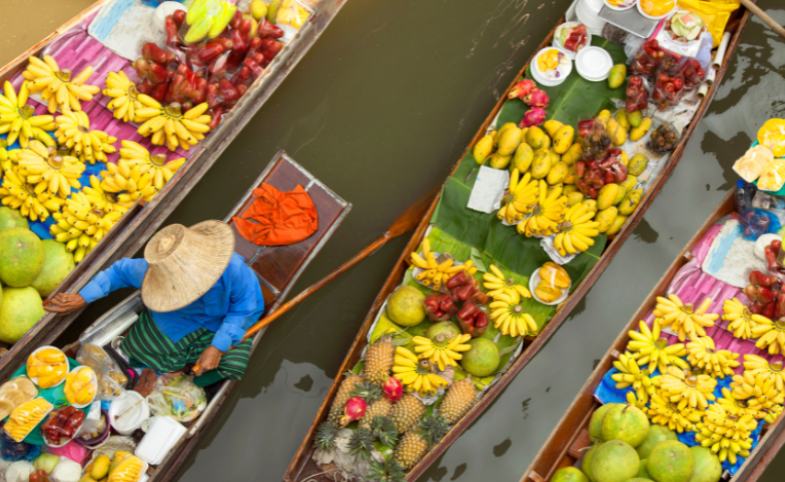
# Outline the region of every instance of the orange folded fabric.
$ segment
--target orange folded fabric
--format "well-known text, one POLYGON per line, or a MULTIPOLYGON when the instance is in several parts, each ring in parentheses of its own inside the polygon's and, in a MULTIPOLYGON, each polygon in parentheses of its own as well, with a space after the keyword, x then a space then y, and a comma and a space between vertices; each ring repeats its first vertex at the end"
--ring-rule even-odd
POLYGON ((317 211, 308 193, 299 185, 293 190, 289 192, 282 192, 268 184, 262 183, 261 187, 254 189, 253 196, 257 198, 247 210, 239 217, 232 218, 239 233, 247 240, 261 246, 278 246, 294 244, 306 239, 318 229, 318 218, 317 211))

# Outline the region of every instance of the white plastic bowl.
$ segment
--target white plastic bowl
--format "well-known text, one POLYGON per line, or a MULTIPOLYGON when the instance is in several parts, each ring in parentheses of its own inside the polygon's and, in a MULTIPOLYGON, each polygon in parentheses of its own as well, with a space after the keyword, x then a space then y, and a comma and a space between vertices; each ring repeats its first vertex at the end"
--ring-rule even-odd
POLYGON ((92 404, 96 397, 98 393, 98 386, 97 377, 94 370, 87 366, 80 366, 73 369, 70 373, 76 373, 84 369, 90 369, 92 372, 92 383, 95 388, 95 392, 92 398, 88 403, 82 404, 71 404, 74 408, 81 409, 86 407, 92 404))
POLYGON ((126 391, 125 394, 111 403, 109 411, 109 422, 114 430, 123 435, 131 435, 136 429, 140 428, 143 421, 149 418, 149 407, 146 399, 141 396, 137 391, 126 391))
POLYGON ((601 10, 605 0, 579 0, 578 6, 584 7, 587 11, 597 13, 601 10))
POLYGON ((538 52, 531 64, 531 69, 530 70, 534 79, 538 84, 546 86, 555 86, 561 84, 570 74, 572 70, 572 61, 565 51, 556 47, 546 47, 538 52), (555 49, 561 52, 567 58, 567 62, 559 66, 558 70, 560 74, 560 78, 552 78, 547 76, 539 69, 537 61, 540 55, 551 49, 555 49))
POLYGON ((608 0, 603 0, 606 7, 612 10, 619 11, 624 11, 628 10, 632 8, 637 4, 637 0, 625 0, 626 6, 616 6, 611 4, 608 0))
POLYGON ((585 79, 591 81, 601 81, 607 79, 610 71, 613 67, 613 61, 609 53, 604 48, 593 46, 589 46, 581 50, 576 57, 575 62, 578 73, 585 79))
MULTIPOLYGON (((565 48, 562 44, 558 39, 560 35, 562 29, 567 27, 574 28, 582 24, 579 22, 565 22, 557 27, 553 37, 552 46, 557 48, 561 50, 566 54, 569 59, 574 60, 578 52, 573 52, 565 48)), ((587 26, 587 43, 581 50, 586 47, 591 46, 592 39, 592 35, 587 26)))
MULTIPOLYGON (((34 355, 40 351, 49 348, 55 349, 61 352, 63 351, 58 348, 53 346, 42 346, 33 351, 32 355, 30 356, 34 355)), ((66 355, 66 374, 70 372, 71 367, 70 366, 70 361, 66 355)), ((49 388, 53 388, 59 386, 65 382, 65 374, 62 379, 57 384, 52 387, 46 387, 49 388)), ((29 377, 32 382, 38 387, 38 377, 29 377)), ((27 360, 24 362, 27 363, 27 360)))
POLYGON ((562 296, 554 302, 547 303, 538 298, 535 293, 535 289, 538 285, 542 278, 540 275, 540 267, 532 273, 529 282, 529 286, 530 292, 535 300, 543 304, 551 306, 557 305, 565 301, 569 297, 570 293, 571 284, 567 289, 562 290, 562 296))
POLYGON ((674 4, 674 7, 669 11, 662 15, 658 16, 653 16, 646 13, 643 9, 639 0, 636 5, 638 10, 641 15, 648 19, 655 20, 659 20, 667 17, 676 10, 678 4, 674 4))

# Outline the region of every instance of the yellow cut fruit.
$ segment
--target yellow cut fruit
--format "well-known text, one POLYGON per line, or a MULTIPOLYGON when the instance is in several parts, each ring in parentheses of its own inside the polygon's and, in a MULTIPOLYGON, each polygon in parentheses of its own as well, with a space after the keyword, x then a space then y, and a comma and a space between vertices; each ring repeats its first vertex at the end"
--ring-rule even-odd
POLYGON ((60 363, 65 362, 66 359, 64 353, 59 350, 51 348, 46 348, 39 351, 35 354, 36 358, 48 364, 60 363))

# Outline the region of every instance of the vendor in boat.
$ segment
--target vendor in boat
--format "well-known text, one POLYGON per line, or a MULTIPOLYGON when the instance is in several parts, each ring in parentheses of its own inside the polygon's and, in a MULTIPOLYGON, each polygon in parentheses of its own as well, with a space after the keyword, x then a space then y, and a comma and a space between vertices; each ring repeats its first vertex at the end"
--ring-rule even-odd
POLYGON ((265 303, 256 275, 234 251, 234 231, 224 222, 209 220, 188 228, 178 224, 168 226, 156 234, 146 246, 143 259, 122 259, 97 275, 77 294, 60 293, 44 305, 46 310, 62 314, 70 313, 116 290, 129 287, 140 288, 145 309, 122 342, 120 349, 139 364, 163 373, 175 372, 190 364, 198 364, 195 383, 200 386, 206 386, 225 378, 239 380, 245 371, 251 351, 252 340, 242 341, 247 329, 263 315, 265 303))

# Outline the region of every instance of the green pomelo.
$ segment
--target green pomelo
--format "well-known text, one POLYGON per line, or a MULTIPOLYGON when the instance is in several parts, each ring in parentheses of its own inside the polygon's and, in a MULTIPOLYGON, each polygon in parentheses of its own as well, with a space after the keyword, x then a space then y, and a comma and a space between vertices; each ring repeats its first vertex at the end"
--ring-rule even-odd
POLYGON ((75 267, 73 255, 67 251, 65 245, 53 240, 42 240, 45 255, 44 266, 41 272, 31 285, 44 298, 50 295, 75 267))
POLYGON ((642 459, 641 458, 639 471, 637 476, 638 478, 649 479, 650 481, 651 477, 648 472, 647 463, 647 459, 642 459))
POLYGON ((0 341, 8 343, 15 343, 25 335, 46 313, 43 308, 41 297, 35 289, 31 287, 23 288, 5 288, 3 295, 3 301, 0 307, 0 341))
POLYGON ((693 474, 695 465, 693 454, 689 448, 684 444, 678 441, 672 440, 667 440, 656 445, 652 450, 647 461, 647 469, 653 480, 657 482, 689 482, 693 474))
POLYGON ((636 451, 630 444, 621 440, 610 440, 602 445, 597 451, 591 464, 591 469, 596 482, 626 482, 637 475, 639 470, 640 461, 636 451))
POLYGON ((419 290, 412 286, 403 286, 396 289, 389 297, 386 308, 388 317, 395 323, 405 327, 416 326, 424 320, 426 315, 423 303, 425 299, 425 295, 419 290))
POLYGON ((631 479, 627 482, 654 482, 649 479, 645 478, 638 477, 631 479))
POLYGON ((599 447, 603 444, 599 443, 594 445, 587 451, 582 460, 581 469, 584 473, 589 478, 590 482, 596 482, 592 472, 592 465, 594 456, 599 447))
POLYGON ((718 456, 712 453, 709 448, 699 446, 689 447, 693 455, 695 465, 693 474, 689 482, 718 482, 722 474, 722 467, 720 462, 718 456))
POLYGON ((500 358, 497 346, 490 340, 483 338, 475 338, 468 342, 472 349, 462 353, 463 357, 461 364, 465 371, 472 375, 479 377, 484 377, 493 374, 499 366, 500 358))
POLYGON ((442 321, 431 326, 427 332, 426 337, 432 340, 436 341, 437 337, 443 334, 443 341, 451 340, 453 337, 462 335, 461 329, 454 323, 450 321, 442 321))
POLYGON ((19 213, 19 211, 3 206, 0 209, 0 231, 15 227, 29 229, 29 224, 26 218, 19 213))
POLYGON ((623 404, 619 404, 608 411, 602 420, 601 433, 604 440, 621 440, 635 447, 643 443, 647 436, 649 428, 649 420, 642 410, 630 405, 623 404))
POLYGON ((636 448, 640 458, 644 459, 648 458, 651 451, 657 444, 667 440, 677 440, 677 436, 676 433, 661 425, 652 425, 649 429, 646 439, 643 443, 636 448))
POLYGON ((605 415, 610 409, 619 404, 609 403, 598 408, 592 415, 589 426, 589 435, 592 442, 604 441, 601 431, 602 421, 605 415))
POLYGON ((18 227, 14 227, 0 231, 0 279, 7 286, 20 288, 30 285, 41 272, 44 264, 44 249, 40 239, 30 230, 18 227))
POLYGON ((564 467, 566 468, 559 469, 553 476, 549 482, 589 482, 588 478, 582 471, 575 467, 564 467))

